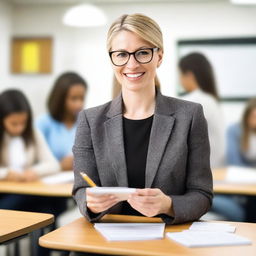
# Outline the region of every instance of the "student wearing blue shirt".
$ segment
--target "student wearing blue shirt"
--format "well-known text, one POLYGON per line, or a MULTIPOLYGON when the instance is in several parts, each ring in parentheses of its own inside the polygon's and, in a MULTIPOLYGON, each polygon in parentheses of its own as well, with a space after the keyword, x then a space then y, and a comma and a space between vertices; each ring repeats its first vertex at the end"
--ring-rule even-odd
MULTIPOLYGON (((227 133, 227 165, 246 167, 256 167, 256 98, 249 100, 247 105, 243 114, 242 121, 239 123, 234 124, 229 127, 227 133)), ((214 198, 213 205, 213 210, 225 216, 230 220, 235 221, 243 221, 254 222, 256 221, 255 214, 256 210, 255 203, 255 197, 247 197, 223 196, 219 196, 214 198)))
POLYGON ((256 98, 249 100, 243 115, 242 122, 234 124, 229 127, 227 134, 227 160, 229 165, 232 165, 248 167, 256 167, 256 98))
POLYGON ((59 76, 55 82, 48 100, 48 109, 49 113, 42 115, 37 121, 37 125, 43 134, 54 156, 59 160, 62 170, 69 170, 73 169, 73 161, 72 148, 74 141, 76 127, 77 115, 83 109, 85 95, 87 90, 87 83, 81 76, 73 72, 66 72, 59 76))

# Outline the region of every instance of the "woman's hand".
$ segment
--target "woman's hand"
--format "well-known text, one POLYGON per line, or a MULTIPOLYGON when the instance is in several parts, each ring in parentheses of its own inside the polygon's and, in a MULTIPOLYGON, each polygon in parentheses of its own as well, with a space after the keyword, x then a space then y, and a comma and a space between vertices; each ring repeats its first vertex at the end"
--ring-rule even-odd
POLYGON ((172 208, 172 201, 170 197, 166 195, 159 189, 153 189, 147 188, 145 189, 137 189, 135 193, 134 193, 129 196, 128 203, 136 210, 148 217, 152 217, 157 215, 160 214, 166 214, 170 216, 174 216, 174 214, 172 208))
POLYGON ((99 213, 104 211, 110 208, 120 201, 119 200, 119 199, 113 195, 97 195, 93 194, 86 190, 86 199, 87 207, 94 213, 99 213))
POLYGON ((23 181, 27 182, 31 182, 37 180, 38 180, 39 177, 38 176, 36 172, 32 170, 25 170, 23 173, 23 181))

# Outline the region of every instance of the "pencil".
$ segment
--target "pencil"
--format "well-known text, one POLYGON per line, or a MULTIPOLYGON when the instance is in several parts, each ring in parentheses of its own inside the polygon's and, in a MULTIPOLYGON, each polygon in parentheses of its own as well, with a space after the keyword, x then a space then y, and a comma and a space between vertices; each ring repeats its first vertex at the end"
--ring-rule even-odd
POLYGON ((87 174, 80 172, 81 175, 86 182, 92 187, 98 186, 93 182, 93 181, 87 174))

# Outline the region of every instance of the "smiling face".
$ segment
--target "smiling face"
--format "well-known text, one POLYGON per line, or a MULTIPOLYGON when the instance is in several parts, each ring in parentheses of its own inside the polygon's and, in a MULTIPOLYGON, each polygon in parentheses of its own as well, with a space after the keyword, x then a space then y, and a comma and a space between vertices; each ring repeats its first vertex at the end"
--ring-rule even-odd
MULTIPOLYGON (((122 86, 122 90, 126 90, 137 91, 144 90, 155 86, 154 80, 156 75, 156 69, 161 65, 162 59, 163 54, 161 50, 153 51, 153 56, 152 60, 148 63, 144 64, 139 63, 134 57, 134 55, 131 55, 129 61, 123 66, 118 66, 112 65, 116 77, 118 81, 122 86)), ((112 44, 111 51, 121 51, 134 52, 140 49, 148 48, 152 48, 156 47, 151 45, 133 32, 125 31, 120 31, 113 39, 112 44)))

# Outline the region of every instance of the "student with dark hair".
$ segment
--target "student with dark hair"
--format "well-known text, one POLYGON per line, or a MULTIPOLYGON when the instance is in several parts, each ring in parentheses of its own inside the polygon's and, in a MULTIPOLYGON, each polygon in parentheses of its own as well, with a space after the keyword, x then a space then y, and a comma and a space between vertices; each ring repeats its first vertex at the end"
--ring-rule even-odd
MULTIPOLYGON (((24 182, 37 180, 39 177, 60 171, 60 167, 57 161, 53 156, 48 147, 42 135, 32 127, 32 112, 28 101, 25 96, 21 91, 12 89, 13 90, 6 90, 0 94, 0 179, 12 181, 20 181, 24 182)), ((36 197, 20 195, 2 195, 0 198, 0 208, 19 210, 35 210, 39 211, 43 209, 43 205, 37 201, 36 197)))
POLYGON ((225 161, 225 136, 223 123, 222 118, 221 111, 218 100, 219 99, 216 87, 213 69, 209 61, 203 54, 194 52, 182 57, 179 62, 180 78, 181 84, 187 93, 183 98, 184 99, 190 101, 199 103, 203 106, 204 114, 208 124, 208 131, 210 143, 211 150, 210 159, 212 168, 224 167, 225 161))
POLYGON ((72 146, 74 142, 75 132, 77 124, 77 116, 79 112, 83 108, 85 95, 87 90, 87 83, 81 76, 73 72, 65 72, 58 77, 48 98, 48 109, 49 113, 42 116, 37 120, 37 125, 38 127, 44 135, 51 150, 55 157, 59 160, 62 170, 69 170, 73 169, 73 163, 72 146))

